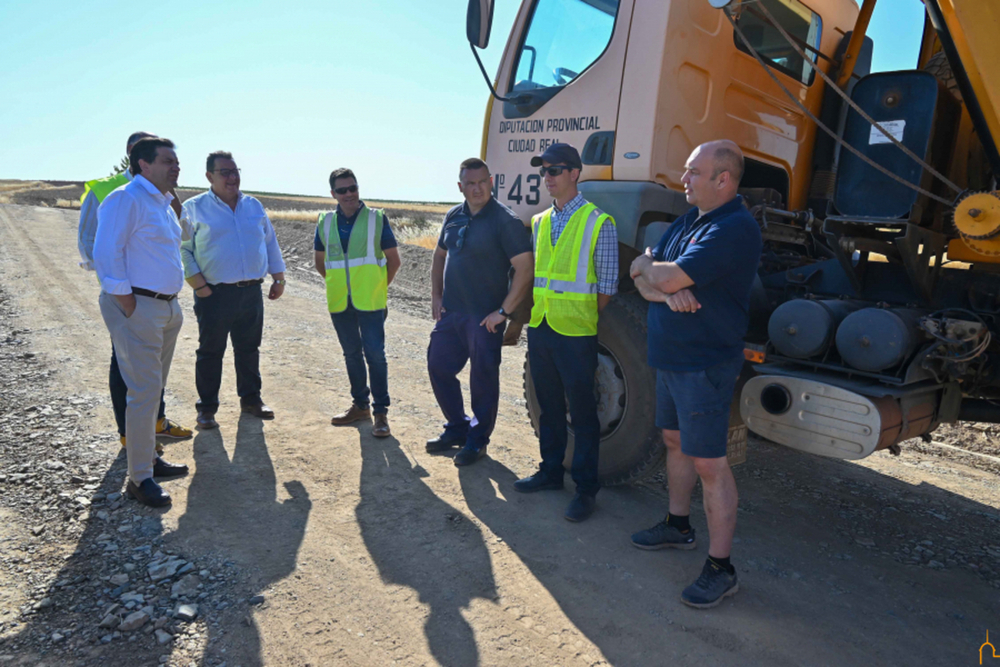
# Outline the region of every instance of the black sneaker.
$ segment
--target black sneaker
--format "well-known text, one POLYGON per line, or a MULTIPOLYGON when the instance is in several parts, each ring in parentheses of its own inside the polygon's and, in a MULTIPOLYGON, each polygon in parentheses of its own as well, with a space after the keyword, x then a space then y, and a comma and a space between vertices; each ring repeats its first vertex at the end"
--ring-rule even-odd
POLYGON ((702 572, 698 579, 684 590, 681 596, 681 601, 688 606, 700 609, 705 609, 717 606, 724 598, 735 594, 739 590, 738 579, 735 571, 731 574, 709 559, 707 559, 702 572))
POLYGON ((435 453, 447 451, 455 446, 462 447, 466 440, 466 435, 453 435, 445 432, 437 437, 426 441, 426 451, 429 453, 435 453))
POLYGON ((639 549, 656 550, 667 548, 674 548, 684 550, 690 550, 696 548, 695 530, 692 526, 687 533, 683 533, 675 527, 669 525, 665 519, 651 528, 632 534, 631 543, 639 549))
POLYGON ((565 487, 562 474, 558 479, 552 479, 548 477, 540 471, 533 475, 514 482, 513 487, 516 491, 523 493, 530 493, 548 490, 561 490, 565 487))
POLYGON ((453 460, 455 466, 459 467, 471 465, 486 455, 488 445, 484 445, 478 449, 468 446, 463 447, 455 456, 453 460))

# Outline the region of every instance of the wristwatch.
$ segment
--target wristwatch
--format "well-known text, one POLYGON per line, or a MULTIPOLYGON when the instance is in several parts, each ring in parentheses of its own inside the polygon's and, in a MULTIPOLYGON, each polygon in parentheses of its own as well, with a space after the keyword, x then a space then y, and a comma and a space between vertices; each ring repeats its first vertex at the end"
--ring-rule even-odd
POLYGON ((498 313, 505 317, 505 318, 510 319, 511 315, 511 314, 505 311, 502 306, 498 309, 498 313))

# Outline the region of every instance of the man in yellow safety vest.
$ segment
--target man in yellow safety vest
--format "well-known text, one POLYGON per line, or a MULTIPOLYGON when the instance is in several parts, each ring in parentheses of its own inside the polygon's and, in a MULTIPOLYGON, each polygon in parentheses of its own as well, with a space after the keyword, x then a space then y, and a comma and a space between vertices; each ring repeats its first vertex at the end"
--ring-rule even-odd
MULTIPOLYGON (((131 182, 133 176, 128 168, 121 173, 86 182, 81 200, 81 206, 78 233, 78 248, 81 258, 80 266, 90 271, 94 271, 93 258, 94 241, 97 229, 97 214, 99 206, 111 192, 131 182)), ((125 447, 125 416, 127 397, 127 388, 119 368, 113 345, 109 373, 109 387, 114 414, 122 446, 125 447)), ((182 440, 191 437, 192 431, 176 423, 165 417, 165 405, 161 396, 156 435, 158 439, 182 440)), ((133 146, 141 139, 156 136, 147 132, 134 132, 127 140, 127 156, 131 151, 133 146)), ((181 212, 181 204, 175 193, 171 205, 178 217, 181 212)), ((157 454, 161 454, 164 448, 158 442, 156 448, 157 454)))
POLYGON ((372 434, 377 437, 387 437, 391 434, 387 418, 389 399, 384 325, 387 301, 387 289, 401 264, 396 241, 384 211, 367 207, 360 198, 356 177, 350 169, 337 169, 330 174, 331 194, 338 203, 336 211, 320 213, 314 243, 316 271, 325 278, 328 307, 344 356, 351 388, 352 404, 348 410, 333 417, 331 423, 338 426, 374 418, 372 434), (367 384, 370 373, 371 387, 367 384))
POLYGON ((577 491, 564 516, 569 521, 582 521, 591 515, 596 507, 595 497, 598 490, 598 459, 601 431, 594 388, 598 359, 598 315, 617 291, 618 271, 617 235, 614 220, 580 195, 577 186, 583 164, 577 150, 568 144, 556 143, 531 160, 532 166, 540 167, 545 186, 554 200, 553 207, 533 217, 532 228, 535 257, 533 304, 528 334, 528 356, 531 375, 539 405, 539 437, 542 462, 537 473, 514 483, 514 488, 522 493, 563 489, 563 461, 567 446, 567 398, 575 439, 571 472, 577 491))

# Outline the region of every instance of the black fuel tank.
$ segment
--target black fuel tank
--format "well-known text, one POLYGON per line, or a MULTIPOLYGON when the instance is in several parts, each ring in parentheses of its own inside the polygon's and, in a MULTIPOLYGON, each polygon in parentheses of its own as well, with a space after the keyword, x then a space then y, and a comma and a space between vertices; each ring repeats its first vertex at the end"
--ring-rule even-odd
POLYGON ((847 315, 859 309, 859 305, 849 301, 835 300, 820 301, 801 299, 796 299, 784 303, 775 310, 768 323, 768 336, 775 349, 782 355, 797 359, 808 359, 824 354, 834 339, 837 326, 847 315))
POLYGON ((865 308, 848 315, 836 330, 836 348, 846 364, 861 371, 876 372, 899 365, 913 353, 920 341, 918 322, 924 312, 907 309, 895 309, 865 308))

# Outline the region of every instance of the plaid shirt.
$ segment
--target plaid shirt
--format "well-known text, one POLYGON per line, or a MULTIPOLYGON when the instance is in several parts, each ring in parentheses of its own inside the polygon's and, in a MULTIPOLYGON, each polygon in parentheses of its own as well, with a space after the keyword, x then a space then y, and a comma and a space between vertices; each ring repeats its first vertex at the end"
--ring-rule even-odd
MULTIPOLYGON (((607 295, 614 295, 618 290, 618 242, 616 228, 611 224, 605 224, 601 226, 597 240, 594 257, 596 274, 598 279, 598 292, 607 295)), ((582 196, 578 194, 560 210, 553 201, 551 220, 551 242, 554 247, 573 214, 588 203, 582 196)))

